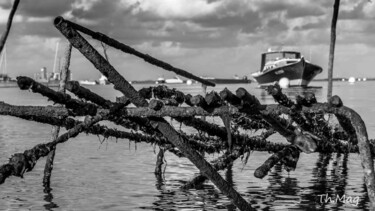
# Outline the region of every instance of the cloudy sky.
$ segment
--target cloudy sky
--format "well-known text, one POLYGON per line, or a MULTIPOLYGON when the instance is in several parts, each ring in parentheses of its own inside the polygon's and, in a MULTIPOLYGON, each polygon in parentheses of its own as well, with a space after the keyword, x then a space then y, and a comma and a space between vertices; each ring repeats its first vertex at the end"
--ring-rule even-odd
MULTIPOLYGON (((236 74, 240 76, 248 76, 260 68, 260 54, 270 47, 301 51, 306 58, 323 67, 324 71, 318 78, 327 78, 328 53, 333 0, 209 0, 41 0, 21 0, 13 24, 7 43, 7 54, 8 74, 14 77, 20 75, 32 76, 44 66, 52 72, 57 43, 59 43, 58 56, 62 57, 64 48, 67 42, 52 24, 54 17, 61 15, 65 18, 83 25, 93 30, 104 33, 143 52, 198 75, 220 77, 231 77, 236 74)), ((373 61, 375 56, 375 3, 364 0, 342 0, 337 29, 337 37, 334 76, 339 77, 357 76, 362 77, 375 77, 373 61)), ((135 57, 109 48, 108 52, 110 61, 120 73, 130 80, 155 79, 160 76, 171 77, 175 74, 150 65, 135 57)), ((100 73, 74 49, 71 67, 75 79, 97 79, 100 73)), ((13 0, 0 0, 0 33, 4 32, 7 19, 13 0)), ((87 38, 99 52, 103 52, 100 42, 87 38)))

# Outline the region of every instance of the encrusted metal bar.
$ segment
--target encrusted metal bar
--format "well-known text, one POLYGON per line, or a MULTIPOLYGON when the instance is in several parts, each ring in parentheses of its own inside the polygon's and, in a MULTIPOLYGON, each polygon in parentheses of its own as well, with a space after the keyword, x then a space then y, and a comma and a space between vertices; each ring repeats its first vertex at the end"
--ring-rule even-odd
POLYGON ((62 17, 58 17, 54 20, 55 24, 68 24, 75 29, 84 33, 88 35, 92 36, 92 38, 96 39, 110 46, 120 50, 126 53, 134 55, 143 59, 147 62, 154 65, 164 69, 168 71, 171 71, 177 74, 187 78, 195 80, 205 85, 210 86, 215 86, 215 84, 211 82, 194 75, 186 71, 179 68, 174 67, 167 63, 157 59, 147 54, 142 53, 129 46, 119 42, 118 41, 103 34, 98 32, 94 32, 82 26, 64 19, 62 17))
MULTIPOLYGON (((186 140, 180 136, 180 134, 170 125, 164 120, 160 118, 155 118, 149 121, 153 127, 160 132, 175 146, 206 176, 225 194, 229 197, 238 208, 242 210, 253 210, 253 209, 232 186, 228 184, 198 152, 191 148, 186 140)), ((138 107, 148 106, 147 101, 139 95, 139 94, 105 59, 93 48, 89 45, 87 41, 72 28, 60 17, 59 17, 54 20, 55 25, 60 31, 72 44, 76 48, 90 60, 95 66, 100 71, 107 77, 110 82, 114 84, 115 88, 120 91, 126 96, 129 97, 130 101, 138 107)))

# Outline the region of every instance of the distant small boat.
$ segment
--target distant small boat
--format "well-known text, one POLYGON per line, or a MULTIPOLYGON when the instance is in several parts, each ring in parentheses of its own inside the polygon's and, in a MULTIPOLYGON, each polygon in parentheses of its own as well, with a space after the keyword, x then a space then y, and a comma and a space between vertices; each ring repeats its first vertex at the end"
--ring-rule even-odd
POLYGON ((101 85, 106 85, 110 84, 110 83, 107 78, 106 76, 102 75, 101 76, 98 80, 98 83, 101 85))
POLYGON ((251 80, 246 77, 248 76, 243 76, 241 79, 239 76, 235 75, 234 74, 233 78, 218 78, 203 76, 199 77, 201 78, 214 83, 217 84, 236 84, 247 83, 251 83, 251 80))
POLYGON ((167 79, 165 79, 165 83, 170 84, 180 84, 185 82, 177 76, 173 77, 175 78, 167 79))
POLYGON ((157 84, 161 84, 165 83, 165 79, 163 77, 159 77, 155 82, 157 84))
POLYGON ((349 83, 354 83, 356 81, 355 77, 350 77, 348 80, 349 83))
POLYGON ((287 81, 289 86, 307 86, 314 77, 318 74, 322 72, 322 68, 309 62, 302 57, 300 52, 290 51, 271 51, 262 54, 261 59, 261 66, 260 70, 252 74, 255 80, 262 86, 270 85, 281 80, 287 81))
POLYGON ((80 80, 78 81, 80 85, 97 85, 97 82, 95 81, 84 80, 80 80))

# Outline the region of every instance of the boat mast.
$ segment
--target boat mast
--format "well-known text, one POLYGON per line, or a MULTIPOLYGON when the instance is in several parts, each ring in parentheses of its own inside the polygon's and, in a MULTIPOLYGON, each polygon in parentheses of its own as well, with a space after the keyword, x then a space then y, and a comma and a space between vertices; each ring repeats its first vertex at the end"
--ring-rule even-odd
POLYGON ((3 78, 6 73, 7 75, 7 60, 6 53, 7 55, 6 46, 5 44, 3 51, 2 59, 4 60, 4 67, 2 71, 3 76, 3 78))
POLYGON ((53 71, 54 75, 56 72, 56 65, 58 53, 59 43, 60 42, 59 40, 56 44, 55 56, 54 60, 53 71))
POLYGON ((4 73, 4 68, 2 68, 4 58, 5 48, 4 50, 1 54, 0 61, 0 68, 2 69, 2 73, 4 73))

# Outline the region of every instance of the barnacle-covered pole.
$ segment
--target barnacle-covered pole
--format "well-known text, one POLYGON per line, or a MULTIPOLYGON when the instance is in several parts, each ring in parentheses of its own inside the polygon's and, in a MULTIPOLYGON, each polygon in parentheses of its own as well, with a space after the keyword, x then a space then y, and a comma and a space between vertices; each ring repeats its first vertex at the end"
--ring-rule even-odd
POLYGON ((68 81, 66 84, 66 89, 73 93, 78 97, 92 102, 104 108, 110 108, 112 104, 112 102, 103 98, 95 93, 92 92, 88 89, 79 85, 79 82, 75 81, 68 81))
POLYGON ((258 178, 262 178, 267 175, 267 174, 273 166, 284 159, 288 156, 292 158, 293 159, 289 159, 289 163, 293 163, 292 168, 293 169, 295 169, 299 156, 299 149, 297 148, 293 145, 288 145, 290 146, 286 147, 278 152, 274 154, 269 158, 259 167, 255 170, 254 175, 254 176, 258 178))
MULTIPOLYGON (((218 171, 227 168, 231 165, 232 165, 234 161, 244 154, 247 151, 243 149, 247 146, 245 145, 238 145, 239 147, 232 151, 229 151, 220 157, 211 162, 213 167, 218 171)), ((257 142, 261 142, 266 143, 266 141, 265 141, 269 136, 273 134, 273 130, 269 130, 265 132, 258 136, 254 136, 250 138, 246 141, 248 144, 253 144, 251 148, 255 146, 257 142)), ((188 189, 196 187, 202 184, 202 183, 208 178, 203 175, 198 175, 184 185, 183 184, 182 189, 188 189)), ((282 146, 278 149, 283 148, 282 146)), ((267 148, 272 150, 271 148, 267 148)))
POLYGON ((43 144, 39 144, 31 149, 32 150, 27 150, 22 153, 17 153, 12 156, 7 164, 0 166, 0 184, 4 183, 5 179, 12 175, 14 176, 23 177, 24 173, 32 170, 37 162, 39 158, 43 157, 48 155, 51 150, 58 144, 66 142, 67 140, 76 136, 87 128, 100 121, 104 119, 107 114, 103 113, 104 114, 99 114, 93 117, 87 118, 82 123, 75 126, 62 135, 56 139, 50 142, 43 144))
MULTIPOLYGON (((65 21, 60 17, 55 19, 54 23, 56 27, 72 44, 76 48, 104 75, 107 77, 110 82, 114 84, 115 89, 121 91, 125 96, 129 98, 132 103, 138 107, 143 107, 148 105, 147 101, 143 98, 141 98, 139 94, 110 64, 76 31, 71 27, 69 23, 65 21)), ((232 186, 227 183, 199 153, 190 147, 186 139, 182 138, 176 130, 164 120, 160 118, 154 118, 149 121, 154 128, 159 131, 189 159, 193 164, 219 188, 223 193, 227 195, 238 208, 242 210, 253 210, 253 209, 232 186)))
POLYGON ((76 99, 72 99, 72 97, 66 93, 58 92, 44 85, 39 83, 28 77, 22 76, 18 76, 17 79, 17 83, 21 90, 27 90, 31 89, 33 92, 40 93, 40 94, 57 103, 65 105, 67 109, 72 109, 75 114, 75 115, 79 115, 83 116, 86 115, 95 115, 97 111, 97 106, 93 104, 89 103, 86 103, 76 99))
MULTIPOLYGON (((59 86, 59 91, 65 94, 66 90, 65 86, 67 81, 69 80, 70 70, 69 70, 72 45, 69 43, 66 48, 63 68, 61 71, 61 78, 59 86)), ((43 180, 44 191, 47 192, 50 190, 50 182, 51 174, 53 169, 53 165, 56 149, 55 145, 48 155, 46 161, 43 180)), ((60 131, 60 126, 52 126, 52 129, 51 140, 54 140, 58 138, 60 131)))
POLYGON ((167 63, 157 59, 147 54, 144 54, 125 44, 121 43, 116 40, 111 38, 106 35, 99 32, 94 32, 91 30, 75 23, 65 20, 61 17, 57 17, 55 20, 55 24, 58 21, 62 23, 64 22, 68 24, 74 29, 86 34, 92 36, 92 38, 96 39, 110 46, 120 50, 126 53, 134 55, 139 57, 143 59, 147 62, 154 65, 164 69, 168 71, 171 71, 177 74, 185 77, 191 79, 195 80, 207 86, 215 86, 215 84, 211 82, 196 76, 186 71, 179 68, 174 67, 167 63))
MULTIPOLYGON (((302 108, 305 110, 309 110, 315 112, 322 111, 328 113, 332 113, 336 115, 346 119, 350 121, 355 131, 356 135, 358 139, 358 145, 361 161, 362 167, 364 171, 365 182, 367 189, 368 195, 370 202, 370 207, 375 210, 375 179, 374 164, 371 152, 371 146, 369 142, 366 128, 364 123, 361 117, 353 110, 347 107, 340 105, 337 107, 332 105, 332 103, 325 103, 323 104, 315 104, 309 108, 302 108)), ((331 97, 336 99, 337 97, 331 97)))

